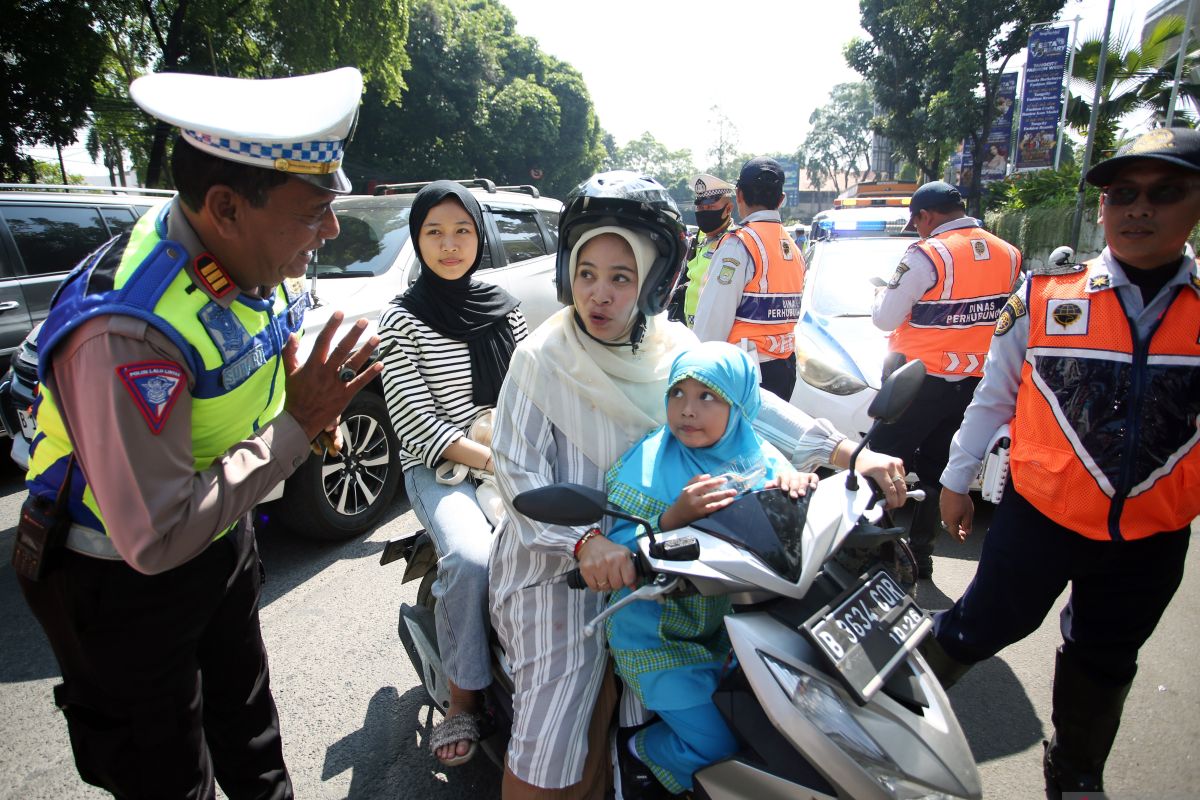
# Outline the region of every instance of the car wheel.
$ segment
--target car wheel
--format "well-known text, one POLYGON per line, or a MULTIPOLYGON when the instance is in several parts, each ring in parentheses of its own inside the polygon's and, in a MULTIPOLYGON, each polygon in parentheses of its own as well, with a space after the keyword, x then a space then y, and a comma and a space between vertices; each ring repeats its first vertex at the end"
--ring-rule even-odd
POLYGON ((401 476, 398 442, 392 428, 384 399, 368 389, 356 396, 342 416, 343 449, 338 455, 311 456, 286 483, 283 499, 277 504, 276 512, 286 527, 303 536, 317 540, 340 541, 358 537, 373 529, 389 508, 401 476))

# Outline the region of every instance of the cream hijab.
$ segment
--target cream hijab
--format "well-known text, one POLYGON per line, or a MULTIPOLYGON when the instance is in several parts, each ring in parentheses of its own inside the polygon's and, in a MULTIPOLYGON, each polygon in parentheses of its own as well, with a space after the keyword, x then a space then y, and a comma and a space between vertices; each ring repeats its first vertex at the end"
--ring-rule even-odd
MULTIPOLYGON (((665 391, 671 365, 677 354, 698 341, 692 332, 681 324, 669 321, 664 313, 647 319, 645 334, 635 353, 628 347, 610 347, 593 340, 575 323, 573 307, 566 307, 549 318, 516 348, 508 375, 555 426, 600 469, 605 472, 619 456, 649 432, 665 423, 665 391)), ((571 251, 569 275, 573 276, 580 249, 591 239, 609 232, 623 237, 633 250, 637 267, 639 293, 657 251, 646 236, 617 226, 601 226, 585 233, 571 251)))

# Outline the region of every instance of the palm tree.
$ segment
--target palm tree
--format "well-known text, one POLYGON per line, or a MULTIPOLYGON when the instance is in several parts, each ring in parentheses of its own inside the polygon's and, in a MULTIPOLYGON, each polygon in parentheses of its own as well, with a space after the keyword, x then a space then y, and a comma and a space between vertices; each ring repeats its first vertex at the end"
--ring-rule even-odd
MULTIPOLYGON (((1096 162, 1111 155, 1117 146, 1120 120, 1131 111, 1152 111, 1161 119, 1165 119, 1175 72, 1178 44, 1186 23, 1181 16, 1169 16, 1162 19, 1139 45, 1125 25, 1110 39, 1105 65, 1092 162, 1096 162)), ((1074 91, 1068 102, 1066 121, 1068 126, 1083 135, 1087 135, 1101 44, 1100 38, 1082 41, 1077 47, 1073 65, 1071 87, 1074 91)), ((1191 80, 1192 73, 1200 67, 1200 49, 1195 49, 1195 43, 1189 41, 1177 103, 1176 119, 1195 126, 1200 105, 1200 84, 1191 80)))

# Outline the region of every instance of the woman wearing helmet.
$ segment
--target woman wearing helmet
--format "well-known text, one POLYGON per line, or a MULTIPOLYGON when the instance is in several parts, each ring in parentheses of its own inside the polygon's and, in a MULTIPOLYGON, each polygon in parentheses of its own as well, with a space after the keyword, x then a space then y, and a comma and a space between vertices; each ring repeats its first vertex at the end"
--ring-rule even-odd
MULTIPOLYGON (((584 636, 583 625, 603 609, 607 591, 636 584, 628 549, 608 541, 601 530, 542 524, 517 513, 510 502, 520 492, 555 482, 573 482, 603 490, 606 470, 633 444, 666 420, 662 399, 674 356, 698 341, 686 326, 668 321, 663 313, 686 251, 685 229, 674 201, 658 181, 631 171, 594 175, 569 194, 560 219, 557 277, 559 299, 568 306, 548 319, 516 349, 497 404, 498 425, 492 441, 495 473, 509 515, 492 551, 489 567, 491 616, 513 672, 513 725, 503 785, 503 797, 601 798, 608 785, 605 742, 617 695, 602 638, 584 636), (593 592, 571 591, 561 576, 577 565, 593 592)), ((851 445, 824 420, 815 420, 766 393, 756 428, 797 464, 848 463, 851 445)), ((891 504, 903 503, 903 491, 884 478, 903 472, 899 459, 863 451, 859 470, 888 485, 891 504)))

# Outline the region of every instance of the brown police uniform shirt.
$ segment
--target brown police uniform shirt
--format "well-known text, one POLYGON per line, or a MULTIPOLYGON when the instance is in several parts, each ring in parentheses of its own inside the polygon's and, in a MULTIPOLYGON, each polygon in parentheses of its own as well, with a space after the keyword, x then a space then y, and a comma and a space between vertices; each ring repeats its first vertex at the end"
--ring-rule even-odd
MULTIPOLYGON (((89 320, 68 336, 56 350, 49 380, 84 474, 100 508, 113 545, 124 560, 140 572, 154 574, 179 566, 202 552, 218 533, 250 513, 256 503, 308 458, 309 439, 292 416, 285 411, 246 440, 237 443, 203 472, 195 472, 191 443, 192 390, 195 381, 181 352, 168 338, 142 320, 114 314, 89 320), (122 365, 163 360, 179 365, 189 386, 174 402, 160 432, 155 434, 117 371, 122 365)), ((169 215, 168 238, 184 245, 190 254, 188 271, 199 289, 227 308, 236 299, 236 291, 217 299, 196 276, 190 265, 204 250, 176 202, 169 215)))

